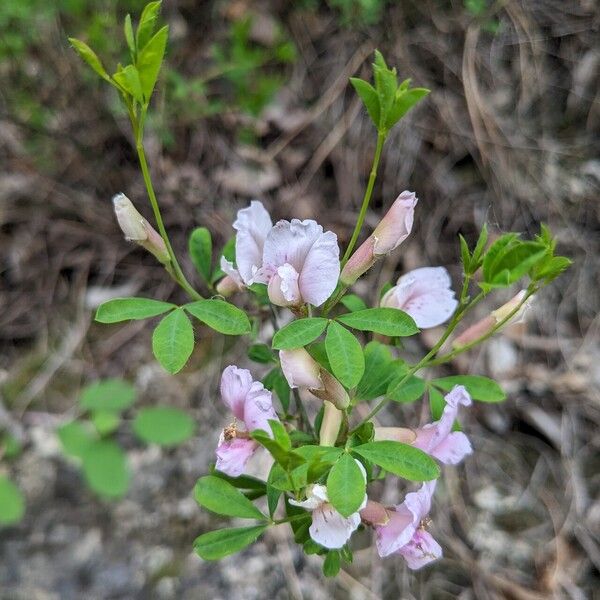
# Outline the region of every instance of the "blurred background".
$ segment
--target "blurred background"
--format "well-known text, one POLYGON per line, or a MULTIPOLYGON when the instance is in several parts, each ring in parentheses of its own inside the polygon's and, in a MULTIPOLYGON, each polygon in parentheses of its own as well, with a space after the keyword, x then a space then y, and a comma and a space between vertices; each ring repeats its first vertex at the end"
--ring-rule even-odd
MULTIPOLYGON (((444 489, 433 512, 433 532, 444 548, 446 558, 421 572, 409 572, 400 559, 379 560, 364 532, 353 564, 334 581, 322 577, 319 558, 301 556, 281 527, 244 552, 217 563, 205 563, 192 553, 193 538, 221 522, 197 507, 190 493, 197 478, 208 470, 218 433, 228 420, 217 393, 220 370, 232 361, 247 367, 246 348, 202 328, 192 360, 179 376, 169 376, 150 355, 151 321, 105 326, 92 323, 93 309, 105 299, 132 294, 179 302, 185 298, 151 257, 123 240, 112 213, 111 196, 122 190, 147 217, 151 217, 126 118, 115 94, 86 68, 68 45, 67 35, 85 39, 111 67, 124 58, 123 17, 140 13, 144 0, 3 0, 0 9, 0 473, 25 495, 25 513, 20 521, 0 529, 0 599, 50 599, 483 598, 600 598, 600 433, 599 257, 600 253, 600 9, 595 0, 377 0, 219 1, 165 0, 161 19, 171 26, 167 58, 147 128, 148 156, 168 229, 190 279, 196 277, 186 253, 187 235, 198 224, 211 229, 217 249, 231 237, 235 211, 260 197, 276 218, 314 218, 347 242, 361 200, 374 148, 374 130, 347 80, 351 76, 369 77, 373 49, 378 47, 400 75, 433 92, 395 128, 387 143, 367 225, 371 228, 401 190, 415 190, 420 200, 412 237, 355 290, 371 304, 382 285, 404 271, 424 265, 446 265, 456 282, 460 279, 458 232, 472 243, 486 220, 494 234, 514 230, 531 237, 546 222, 558 239, 558 251, 574 260, 573 267, 539 295, 526 323, 438 372, 487 374, 500 380, 509 397, 501 406, 478 403, 462 420, 476 450, 459 468, 444 469, 444 489), (119 501, 102 500, 85 484, 79 466, 64 455, 55 430, 79 414, 78 400, 86 383, 108 377, 123 377, 137 388, 136 407, 169 404, 184 409, 197 422, 197 435, 172 450, 141 444, 123 424, 114 434, 125 451, 133 474, 128 493, 119 501)), ((380 416, 381 423, 415 422, 419 410, 395 406, 380 416)), ((431 330, 407 350, 419 357, 439 332, 431 330)), ((392 503, 402 496, 391 480, 381 495, 392 503)), ((496 306, 491 300, 477 316, 496 306)))

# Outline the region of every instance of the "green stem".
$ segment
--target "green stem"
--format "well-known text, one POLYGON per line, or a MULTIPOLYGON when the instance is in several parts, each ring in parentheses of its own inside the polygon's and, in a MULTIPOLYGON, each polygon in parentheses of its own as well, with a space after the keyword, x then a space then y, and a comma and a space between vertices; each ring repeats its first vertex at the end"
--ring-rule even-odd
POLYGON ((170 266, 167 270, 178 284, 187 292, 189 296, 196 300, 204 298, 194 289, 185 276, 178 262, 170 241, 163 221, 158 202, 153 186, 143 144, 143 134, 146 109, 142 109, 139 121, 136 119, 135 115, 130 107, 128 107, 136 140, 136 149, 144 181, 155 219, 158 229, 167 249, 170 259, 170 266))
POLYGON ((357 222, 351 238, 342 260, 341 264, 342 268, 348 260, 355 246, 363 225, 371 198, 376 178, 382 151, 387 134, 388 133, 379 129, 377 139, 377 143, 372 166, 367 187, 363 199, 357 222))

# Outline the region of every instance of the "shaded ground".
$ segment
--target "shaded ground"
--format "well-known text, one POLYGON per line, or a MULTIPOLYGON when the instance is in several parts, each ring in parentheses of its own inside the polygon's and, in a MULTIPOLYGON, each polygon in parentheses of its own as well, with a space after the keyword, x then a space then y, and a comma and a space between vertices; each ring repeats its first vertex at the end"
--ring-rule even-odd
MULTIPOLYGON (((399 560, 379 561, 365 539, 352 567, 335 582, 323 580, 318 562, 298 556, 283 531, 220 564, 205 564, 190 552, 194 536, 216 525, 191 499, 190 490, 211 461, 214 444, 225 417, 215 395, 221 367, 244 356, 244 348, 223 348, 223 340, 205 332, 189 366, 181 376, 169 377, 151 359, 147 324, 101 327, 91 323, 91 307, 109 292, 131 293, 183 300, 153 261, 122 241, 110 210, 109 197, 122 189, 141 206, 144 193, 122 118, 111 117, 112 98, 81 76, 80 64, 64 43, 66 23, 56 20, 46 23, 45 45, 18 64, 7 60, 1 65, 0 126, 0 356, 2 405, 22 428, 27 447, 9 471, 28 497, 26 520, 0 533, 0 599, 212 598, 592 598, 600 587, 599 502, 600 346, 598 313, 600 150, 598 7, 593 1, 506 2, 492 18, 500 24, 496 33, 457 2, 400 2, 386 8, 382 25, 343 28, 335 11, 290 9, 284 2, 258 3, 256 11, 281 21, 298 48, 297 61, 285 72, 287 82, 255 127, 255 145, 243 146, 238 139, 240 116, 233 113, 187 123, 168 116, 160 101, 156 108, 175 133, 167 150, 158 135, 160 121, 150 130, 149 154, 166 219, 181 255, 190 229, 198 223, 211 228, 219 246, 230 236, 233 213, 258 194, 276 217, 316 217, 346 241, 370 165, 374 139, 370 126, 345 81, 350 74, 366 74, 371 50, 377 45, 402 74, 433 93, 389 138, 369 226, 402 189, 415 189, 420 201, 413 237, 357 290, 367 300, 397 272, 424 265, 446 264, 455 278, 459 277, 457 233, 472 241, 485 219, 498 231, 517 230, 531 236, 543 220, 558 237, 561 253, 572 257, 576 265, 538 299, 527 327, 495 341, 483 351, 453 364, 454 371, 488 373, 502 381, 510 397, 503 406, 475 406, 465 424, 477 452, 458 469, 446 469, 434 516, 434 531, 445 550, 445 559, 427 571, 410 574, 399 560), (105 504, 85 490, 76 470, 62 459, 52 432, 56 424, 70 418, 80 385, 99 376, 124 375, 137 383, 142 403, 168 402, 190 409, 200 424, 200 436, 173 452, 145 449, 124 437, 136 474, 131 492, 121 503, 105 504), (42 126, 15 112, 9 91, 16 85, 36 91, 53 116, 42 126)), ((169 60, 184 73, 195 74, 234 9, 243 11, 246 3, 181 3, 167 3, 165 17, 178 33, 169 60)), ((397 407, 380 417, 384 421, 417 418, 397 407)), ((391 482, 382 497, 391 502, 401 495, 391 482)))

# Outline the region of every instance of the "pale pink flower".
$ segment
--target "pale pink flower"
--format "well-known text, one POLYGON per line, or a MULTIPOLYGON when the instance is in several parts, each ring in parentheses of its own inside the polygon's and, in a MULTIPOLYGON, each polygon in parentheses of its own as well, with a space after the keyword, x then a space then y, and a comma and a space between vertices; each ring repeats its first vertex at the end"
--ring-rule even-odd
POLYGON ((271 435, 269 420, 279 420, 273 407, 271 392, 265 389, 262 383, 253 380, 249 371, 232 365, 223 370, 220 389, 222 400, 230 409, 236 418, 236 422, 222 431, 216 451, 217 456, 216 469, 234 477, 241 475, 247 462, 260 445, 249 437, 249 432, 260 429, 271 435))
POLYGON ((170 261, 170 257, 164 241, 159 234, 137 210, 128 197, 121 193, 119 193, 112 198, 115 215, 126 240, 135 242, 150 252, 163 264, 168 264, 170 261))
MULTIPOLYGON (((453 341, 452 345, 456 348, 466 345, 487 334, 491 331, 501 322, 508 317, 513 310, 522 302, 526 294, 526 290, 521 290, 519 293, 506 303, 467 329, 453 341)), ((532 298, 529 298, 515 314, 505 323, 504 327, 512 323, 517 323, 522 321, 531 304, 532 298)))
POLYGON ((429 522, 428 515, 431 508, 431 501, 436 485, 436 480, 424 483, 418 491, 407 494, 403 503, 387 511, 389 519, 385 524, 375 525, 376 535, 376 544, 379 555, 385 557, 395 553, 404 557, 409 568, 418 569, 437 559, 442 556, 442 550, 440 546, 426 529, 429 522))
POLYGON ((269 298, 275 304, 282 306, 296 306, 306 303, 319 306, 329 298, 336 287, 340 272, 339 249, 336 235, 331 231, 324 232, 322 227, 313 220, 304 220, 292 219, 292 221, 280 221, 270 230, 264 245, 262 275, 264 282, 268 283, 269 298))
POLYGON ((445 397, 446 404, 441 417, 438 421, 425 425, 415 431, 416 439, 412 445, 424 451, 445 464, 458 464, 464 457, 472 452, 472 447, 466 435, 459 431, 451 431, 457 415, 460 405, 471 406, 471 398, 464 386, 455 386, 445 397))
MULTIPOLYGON (((314 484, 307 487, 306 492, 306 501, 289 500, 290 504, 307 509, 312 512, 312 521, 309 531, 310 537, 317 543, 326 548, 335 549, 343 547, 360 524, 361 520, 360 511, 367 505, 367 497, 366 492, 363 502, 357 511, 348 517, 342 516, 329 502, 326 486, 319 484, 314 484)), ((366 473, 361 463, 357 461, 364 478, 366 482, 366 473)))
POLYGON ((414 219, 414 210, 418 200, 414 192, 403 191, 398 197, 373 232, 354 253, 343 268, 340 279, 344 285, 348 286, 352 284, 364 273, 381 257, 388 254, 397 248, 408 237, 412 230, 414 219))
POLYGON ((236 270, 231 263, 222 263, 222 270, 235 281, 240 281, 247 286, 257 283, 267 284, 270 301, 279 306, 298 306, 307 302, 319 307, 331 295, 338 281, 340 269, 338 239, 333 232, 324 232, 322 227, 313 220, 281 220, 274 227, 268 213, 259 201, 252 201, 250 206, 239 211, 234 226, 236 230, 236 270))
POLYGON ((422 329, 438 326, 451 317, 459 304, 451 287, 451 279, 445 267, 424 267, 409 272, 401 276, 398 280, 396 286, 392 287, 382 298, 380 304, 383 307, 397 308, 409 314, 414 320, 417 326, 422 329))

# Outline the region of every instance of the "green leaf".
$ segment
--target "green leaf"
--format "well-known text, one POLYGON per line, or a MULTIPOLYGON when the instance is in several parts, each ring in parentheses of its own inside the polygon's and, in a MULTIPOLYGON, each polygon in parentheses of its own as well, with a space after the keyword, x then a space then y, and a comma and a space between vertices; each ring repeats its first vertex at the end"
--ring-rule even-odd
POLYGON ((181 410, 173 407, 153 407, 149 408, 144 408, 139 411, 133 423, 133 430, 137 437, 148 443, 154 443, 163 446, 172 446, 177 445, 187 440, 193 435, 195 428, 195 422, 188 414, 181 410))
POLYGON ((105 436, 115 431, 118 427, 120 423, 120 415, 116 412, 104 410, 94 411, 91 416, 92 422, 97 431, 101 436, 105 436))
POLYGON ((495 241, 486 252, 483 262, 483 279, 487 282, 491 282, 493 278, 493 267, 497 259, 503 254, 505 250, 517 240, 518 236, 516 233, 511 233, 507 234, 504 234, 495 241))
POLYGON ((546 254, 546 247, 536 242, 519 242, 506 249, 494 263, 492 269, 492 281, 486 280, 486 283, 500 284, 503 286, 508 286, 517 281, 522 277, 546 254))
MULTIPOLYGON (((365 366, 363 352, 360 344, 353 334, 333 320, 328 326, 325 344, 328 358, 334 375, 344 385, 348 388, 353 388, 358 384, 363 375, 365 366)), ((352 316, 357 313, 351 313, 352 316)))
POLYGON ((351 312, 353 312, 362 310, 367 309, 367 306, 363 300, 358 296, 354 294, 347 294, 339 301, 351 312))
POLYGON ((121 379, 115 378, 109 378, 92 383, 85 387, 82 392, 80 400, 80 405, 83 409, 93 411, 103 410, 114 411, 118 411, 126 409, 135 402, 136 394, 135 386, 121 379))
POLYGON ((473 375, 460 375, 456 376, 450 376, 433 380, 431 383, 437 387, 445 391, 450 391, 455 385, 463 385, 474 400, 493 403, 502 401, 506 399, 506 395, 498 383, 493 380, 486 377, 473 375))
POLYGON ((269 451, 273 457, 284 469, 288 471, 297 467, 305 463, 305 459, 290 449, 291 444, 282 444, 277 440, 271 438, 268 433, 261 430, 255 430, 251 432, 251 437, 269 451))
POLYGON ((386 396, 397 402, 404 403, 414 402, 419 399, 424 395, 426 388, 426 384, 424 380, 416 376, 412 375, 405 381, 401 383, 406 374, 401 371, 396 373, 389 385, 386 396))
POLYGON ((115 81, 137 101, 140 103, 144 103, 144 96, 140 76, 138 71, 134 65, 128 65, 113 74, 113 80, 115 81))
POLYGON ((327 326, 328 320, 324 318, 306 318, 293 321, 275 333, 272 343, 273 348, 279 350, 293 349, 302 347, 313 341, 321 335, 327 326))
POLYGON ((266 530, 267 526, 263 526, 223 529, 210 532, 199 536, 194 542, 194 548, 197 554, 202 558, 206 560, 217 560, 241 550, 252 543, 266 530))
POLYGON ((23 495, 17 486, 4 475, 0 475, 0 525, 11 525, 19 522, 23 518, 25 511, 25 500, 23 495))
POLYGON ((329 501, 342 516, 348 517, 359 509, 365 497, 366 483, 362 472, 356 461, 348 453, 343 453, 330 471, 327 480, 327 493, 329 501))
POLYGON ((210 475, 223 479, 231 485, 239 489, 265 492, 265 482, 252 476, 242 475, 235 477, 231 477, 226 474, 213 469, 210 475))
POLYGON ((212 239, 210 231, 204 227, 197 227, 192 232, 189 238, 188 245, 189 254, 196 269, 205 282, 210 282, 212 267, 212 239))
POLYGON ((472 272, 476 271, 481 265, 483 253, 488 239, 488 230, 487 223, 484 223, 474 250, 472 255, 472 259, 473 263, 471 267, 472 272))
POLYGON ((350 82, 361 99, 366 108, 369 115, 376 128, 379 127, 380 121, 380 111, 379 96, 375 88, 370 84, 368 82, 358 78, 350 78, 350 82))
POLYGON ((440 476, 440 469, 434 460, 427 454, 421 450, 412 446, 398 442, 390 441, 375 441, 352 448, 352 452, 358 454, 367 460, 400 477, 413 481, 427 481, 435 479, 440 476))
POLYGON ((93 433, 88 424, 76 420, 58 427, 57 434, 64 452, 68 455, 77 458, 82 459, 84 453, 87 448, 96 438, 93 433))
POLYGON ((275 361, 273 354, 269 346, 265 344, 259 343, 257 344, 252 344, 249 348, 247 354, 249 358, 255 362, 266 364, 275 361))
POLYGON ((75 38, 67 38, 75 50, 84 61, 102 78, 112 84, 113 84, 112 80, 103 66, 100 60, 93 50, 85 43, 75 38))
POLYGON ((292 446, 290 438, 288 433, 283 425, 280 421, 276 420, 269 419, 268 422, 271 428, 273 434, 273 438, 283 449, 287 451, 291 450, 292 446))
POLYGON ((429 401, 432 418, 432 420, 436 421, 440 419, 443 413, 446 403, 443 396, 437 389, 432 386, 429 386, 428 391, 429 401))
POLYGON ((464 237, 459 233, 460 248, 461 254, 461 261, 463 265, 463 271, 468 274, 472 272, 471 269, 471 256, 468 245, 464 237))
POLYGON ((146 45, 142 48, 138 37, 138 57, 136 65, 138 70, 142 86, 145 102, 148 103, 154 89, 162 63, 166 47, 168 35, 168 26, 164 26, 154 35, 146 45))
POLYGON ((136 51, 136 44, 134 36, 133 28, 132 24, 131 15, 127 14, 124 21, 124 33, 125 37, 130 53, 132 60, 135 61, 136 51))
POLYGON ((290 396, 290 388, 280 368, 276 368, 271 371, 263 378, 262 382, 265 388, 276 393, 285 412, 287 412, 289 408, 290 396))
POLYGON ((387 115, 386 124, 386 129, 390 129, 412 108, 422 99, 430 93, 430 90, 423 88, 413 88, 408 90, 398 92, 387 115))
POLYGON ((389 383, 395 375, 395 366, 393 362, 393 358, 389 347, 377 341, 371 341, 364 348, 365 369, 364 374, 359 383, 356 390, 356 398, 362 400, 371 400, 385 394, 388 388, 389 383))
POLYGON ((143 49, 150 39, 154 31, 161 6, 161 1, 155 1, 147 4, 143 9, 137 31, 136 40, 138 49, 143 49))
POLYGON ((223 300, 217 299, 206 299, 185 305, 184 309, 211 328, 221 333, 229 335, 240 335, 249 333, 251 329, 251 324, 245 312, 233 305, 223 300))
POLYGON ((194 334, 192 324, 182 308, 178 308, 163 318, 153 332, 152 341, 152 347, 154 355, 158 361, 169 373, 174 374, 181 370, 189 358, 194 348, 194 334))
POLYGON ((199 479, 194 488, 194 495, 197 502, 205 508, 217 514, 234 517, 257 519, 261 520, 266 518, 257 507, 241 492, 229 483, 221 478, 213 476, 206 476, 199 479))
POLYGON ((325 345, 325 341, 319 341, 313 343, 306 347, 307 351, 314 360, 325 369, 330 372, 332 371, 327 354, 325 345))
POLYGON ((335 577, 339 573, 341 565, 341 559, 340 552, 336 550, 329 550, 325 558, 322 566, 323 574, 327 577, 335 577))
POLYGON ((371 308, 338 316, 337 320, 347 326, 356 329, 364 331, 370 331, 392 337, 401 337, 413 335, 419 332, 419 330, 411 316, 401 310, 393 308, 371 308))
POLYGON ((83 470, 85 478, 90 488, 103 497, 112 498, 122 497, 127 491, 129 487, 130 475, 126 457, 123 451, 117 443, 111 440, 93 441, 85 450, 83 454, 83 470))
POLYGON ((266 491, 267 501, 268 508, 270 517, 273 518, 278 506, 282 491, 277 489, 268 483, 266 491))
POLYGON ((130 297, 132 298, 119 298, 107 301, 99 306, 96 313, 95 320, 102 323, 114 323, 129 320, 139 320, 149 318, 160 315, 177 308, 175 304, 151 299, 130 297))
POLYGON ((572 264, 572 260, 563 256, 552 256, 540 266, 541 267, 534 272, 534 279, 537 281, 543 279, 547 283, 553 280, 563 272, 572 264))

